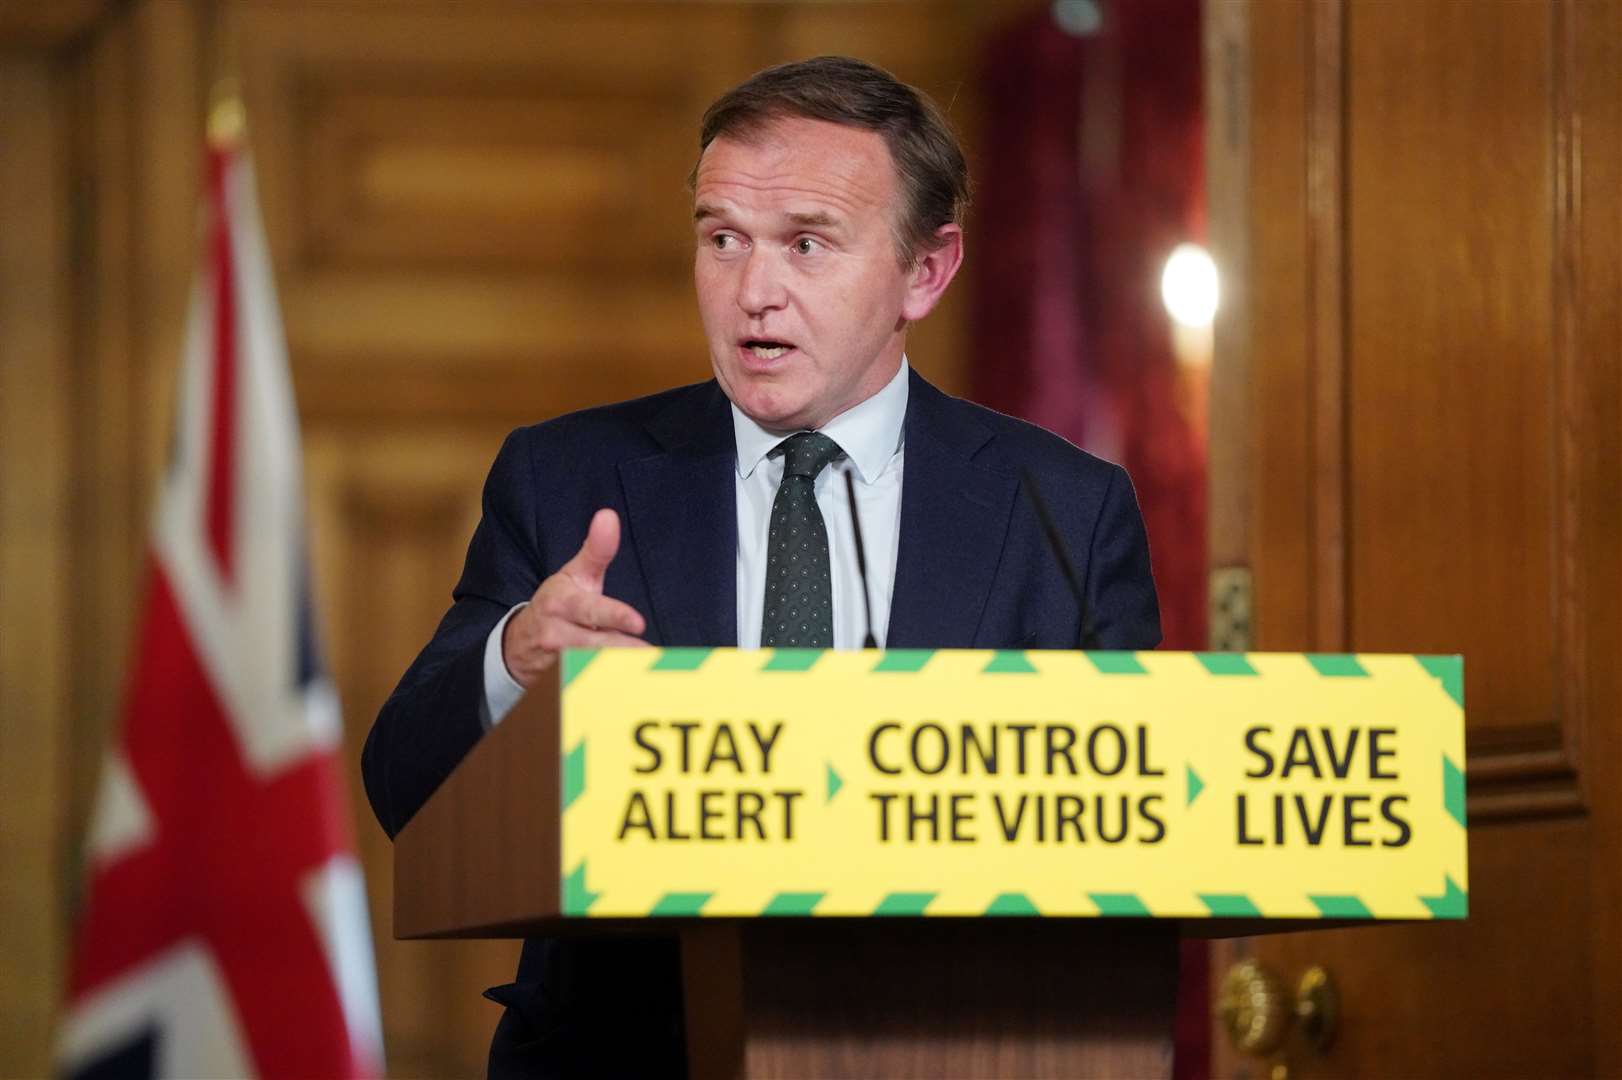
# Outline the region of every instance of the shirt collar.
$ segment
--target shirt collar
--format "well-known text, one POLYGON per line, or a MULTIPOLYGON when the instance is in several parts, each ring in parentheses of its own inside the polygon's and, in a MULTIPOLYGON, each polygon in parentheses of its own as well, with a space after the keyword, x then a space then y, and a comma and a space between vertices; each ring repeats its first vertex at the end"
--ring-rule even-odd
MULTIPOLYGON (((864 483, 873 483, 901 446, 909 389, 909 363, 904 355, 897 372, 888 383, 875 394, 835 417, 819 430, 839 445, 853 464, 864 483)), ((767 456, 786 436, 762 427, 733 404, 731 408, 736 448, 737 471, 741 477, 748 478, 767 456)))

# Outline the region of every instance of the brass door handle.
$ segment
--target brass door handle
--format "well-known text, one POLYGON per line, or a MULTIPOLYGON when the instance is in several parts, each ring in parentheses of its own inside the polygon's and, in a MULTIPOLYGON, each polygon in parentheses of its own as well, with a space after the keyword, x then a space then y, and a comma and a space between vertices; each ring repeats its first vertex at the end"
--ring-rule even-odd
POLYGON ((1314 964, 1303 973, 1292 995, 1281 977, 1258 961, 1248 959, 1232 966, 1225 977, 1215 1006, 1233 1047, 1245 1055, 1267 1057, 1281 1051, 1293 1030, 1299 1034, 1303 1043, 1314 1052, 1323 1053, 1332 1043, 1338 1023, 1339 1003, 1333 980, 1325 969, 1314 964))

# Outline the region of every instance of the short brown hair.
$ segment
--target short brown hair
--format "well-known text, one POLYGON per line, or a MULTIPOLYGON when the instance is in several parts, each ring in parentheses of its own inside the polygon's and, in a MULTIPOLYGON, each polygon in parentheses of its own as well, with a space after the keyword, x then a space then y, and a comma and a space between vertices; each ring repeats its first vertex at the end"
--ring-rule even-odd
MULTIPOLYGON (((884 137, 906 200, 904 212, 896 225, 898 250, 903 266, 914 265, 917 250, 938 247, 934 232, 944 224, 961 222, 970 200, 969 178, 961 146, 938 108, 928 96, 874 65, 846 56, 821 56, 767 68, 721 96, 706 111, 701 121, 700 156, 716 138, 724 135, 745 140, 772 122, 785 117, 815 119, 875 131, 884 137)), ((688 184, 696 183, 696 163, 688 184)))

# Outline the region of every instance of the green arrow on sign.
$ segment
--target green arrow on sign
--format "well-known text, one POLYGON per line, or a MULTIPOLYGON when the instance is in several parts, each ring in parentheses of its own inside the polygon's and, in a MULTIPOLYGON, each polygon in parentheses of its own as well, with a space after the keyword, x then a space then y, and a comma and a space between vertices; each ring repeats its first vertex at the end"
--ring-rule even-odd
POLYGON ((831 802, 833 798, 843 786, 843 780, 830 763, 826 763, 827 801, 831 802))
POLYGON ((1192 766, 1186 766, 1187 800, 1186 804, 1191 806, 1203 790, 1205 786, 1198 774, 1193 770, 1192 766))

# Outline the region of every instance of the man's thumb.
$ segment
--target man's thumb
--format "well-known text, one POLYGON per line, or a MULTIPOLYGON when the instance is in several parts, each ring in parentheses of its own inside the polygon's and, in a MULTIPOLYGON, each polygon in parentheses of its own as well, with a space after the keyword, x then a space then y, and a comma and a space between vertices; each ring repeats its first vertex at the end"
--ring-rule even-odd
POLYGON ((575 568, 582 577, 587 577, 599 585, 616 554, 620 543, 620 523, 617 513, 611 509, 604 508, 597 511, 591 520, 587 536, 580 550, 573 561, 575 568))

